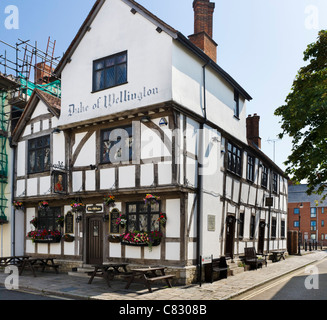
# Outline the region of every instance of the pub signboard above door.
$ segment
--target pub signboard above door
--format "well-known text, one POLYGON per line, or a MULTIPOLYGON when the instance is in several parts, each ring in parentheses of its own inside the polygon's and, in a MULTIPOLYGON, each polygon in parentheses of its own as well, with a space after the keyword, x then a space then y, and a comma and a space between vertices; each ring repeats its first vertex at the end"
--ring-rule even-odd
POLYGON ((103 204, 95 204, 91 205, 87 205, 86 208, 86 213, 103 213, 103 204))

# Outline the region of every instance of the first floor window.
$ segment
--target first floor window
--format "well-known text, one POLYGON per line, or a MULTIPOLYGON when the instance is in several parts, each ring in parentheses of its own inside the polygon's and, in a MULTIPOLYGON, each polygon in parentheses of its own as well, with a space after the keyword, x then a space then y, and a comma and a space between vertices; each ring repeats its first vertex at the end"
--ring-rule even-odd
POLYGON ((232 172, 237 174, 241 176, 242 174, 242 154, 241 149, 229 142, 228 143, 228 161, 227 166, 228 170, 232 171, 232 172))
POLYGON ((281 238, 285 238, 285 220, 281 220, 281 238))
POLYGON ((28 173, 38 173, 50 170, 50 135, 45 136, 34 139, 28 140, 28 173))
POLYGON ((278 189, 278 176, 274 171, 273 176, 273 180, 272 178, 273 182, 272 180, 273 186, 273 192, 277 193, 278 189))
POLYGON ((254 168, 255 158, 252 156, 248 155, 247 168, 247 178, 248 180, 253 182, 254 180, 254 168))
POLYGON ((271 236, 272 238, 276 238, 276 231, 277 227, 276 229, 277 225, 277 219, 273 217, 272 219, 271 232, 271 236))
POLYGON ((262 173, 261 186, 267 188, 268 182, 268 167, 264 165, 262 167, 262 173))
POLYGON ((300 209, 298 208, 294 208, 294 212, 293 210, 294 214, 299 214, 300 213, 300 209))
POLYGON ((159 221, 161 206, 161 201, 156 202, 158 203, 146 204, 143 202, 139 202, 127 203, 127 231, 129 232, 138 231, 143 232, 160 231, 160 225, 159 221))
POLYGON ((240 212, 239 225, 239 238, 243 238, 244 234, 244 212, 240 212))
POLYGON ((48 230, 57 230, 58 226, 56 221, 58 218, 58 216, 61 216, 61 208, 59 207, 48 207, 47 209, 39 210, 38 213, 38 229, 41 230, 45 229, 48 230))
POLYGON ((316 231, 316 221, 315 220, 310 222, 311 230, 312 231, 316 231))
POLYGON ((132 126, 128 126, 130 127, 119 128, 104 130, 101 132, 101 163, 117 163, 124 162, 132 160, 132 145, 133 141, 132 132, 132 126))
POLYGON ((255 215, 251 215, 250 224, 250 239, 253 239, 254 238, 255 230, 255 215))
POLYGON ((295 227, 299 227, 299 221, 294 221, 293 226, 295 227))

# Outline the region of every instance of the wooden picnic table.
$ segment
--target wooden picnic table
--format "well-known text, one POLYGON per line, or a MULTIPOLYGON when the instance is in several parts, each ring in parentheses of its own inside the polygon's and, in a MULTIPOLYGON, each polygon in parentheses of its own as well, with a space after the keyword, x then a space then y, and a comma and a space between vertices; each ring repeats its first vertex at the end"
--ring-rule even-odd
POLYGON ((106 281, 109 287, 111 287, 110 282, 110 280, 113 280, 115 275, 124 275, 128 274, 127 267, 128 263, 104 263, 102 264, 91 265, 95 269, 91 272, 87 273, 91 276, 89 280, 88 284, 91 284, 94 278, 94 277, 98 276, 99 277, 103 277, 106 281))
POLYGON ((35 268, 41 267, 42 268, 42 272, 44 272, 45 268, 51 268, 55 269, 55 271, 58 275, 59 264, 55 264, 54 262, 54 258, 44 257, 36 257, 38 258, 33 258, 25 259, 21 265, 19 275, 23 275, 22 274, 26 267, 30 268, 32 270, 34 277, 36 277, 35 268))
POLYGON ((148 288, 149 292, 153 292, 152 291, 150 283, 160 280, 165 280, 167 284, 171 289, 172 286, 170 280, 171 279, 175 277, 174 275, 166 275, 165 272, 166 267, 149 267, 145 268, 131 269, 132 274, 131 275, 129 280, 125 288, 126 289, 128 289, 132 283, 139 279, 143 282, 146 287, 148 288), (156 272, 160 272, 159 274, 156 272))
POLYGON ((28 257, 30 256, 9 256, 7 257, 0 257, 0 265, 1 267, 5 267, 9 265, 18 265, 16 266, 22 265, 23 261, 30 258, 28 257))
POLYGON ((285 260, 285 255, 284 257, 285 250, 275 250, 270 252, 272 255, 272 262, 277 262, 281 260, 281 259, 285 260))

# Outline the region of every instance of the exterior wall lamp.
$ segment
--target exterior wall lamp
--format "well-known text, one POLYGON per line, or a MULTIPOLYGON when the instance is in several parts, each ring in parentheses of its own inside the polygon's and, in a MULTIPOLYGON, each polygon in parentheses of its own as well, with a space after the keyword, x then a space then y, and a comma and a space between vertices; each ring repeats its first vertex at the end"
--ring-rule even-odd
POLYGON ((80 223, 81 220, 82 222, 82 215, 78 215, 76 218, 76 223, 80 223))

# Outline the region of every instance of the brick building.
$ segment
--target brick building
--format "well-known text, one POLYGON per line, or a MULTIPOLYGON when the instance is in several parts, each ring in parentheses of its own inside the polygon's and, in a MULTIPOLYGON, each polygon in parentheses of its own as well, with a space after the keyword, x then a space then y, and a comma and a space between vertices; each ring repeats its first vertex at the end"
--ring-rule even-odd
POLYGON ((308 196, 306 192, 307 188, 307 184, 303 184, 299 185, 289 185, 288 215, 288 230, 295 230, 300 232, 302 236, 302 241, 309 240, 316 240, 320 243, 323 240, 323 244, 327 244, 327 200, 321 202, 322 195, 313 194, 308 196))

